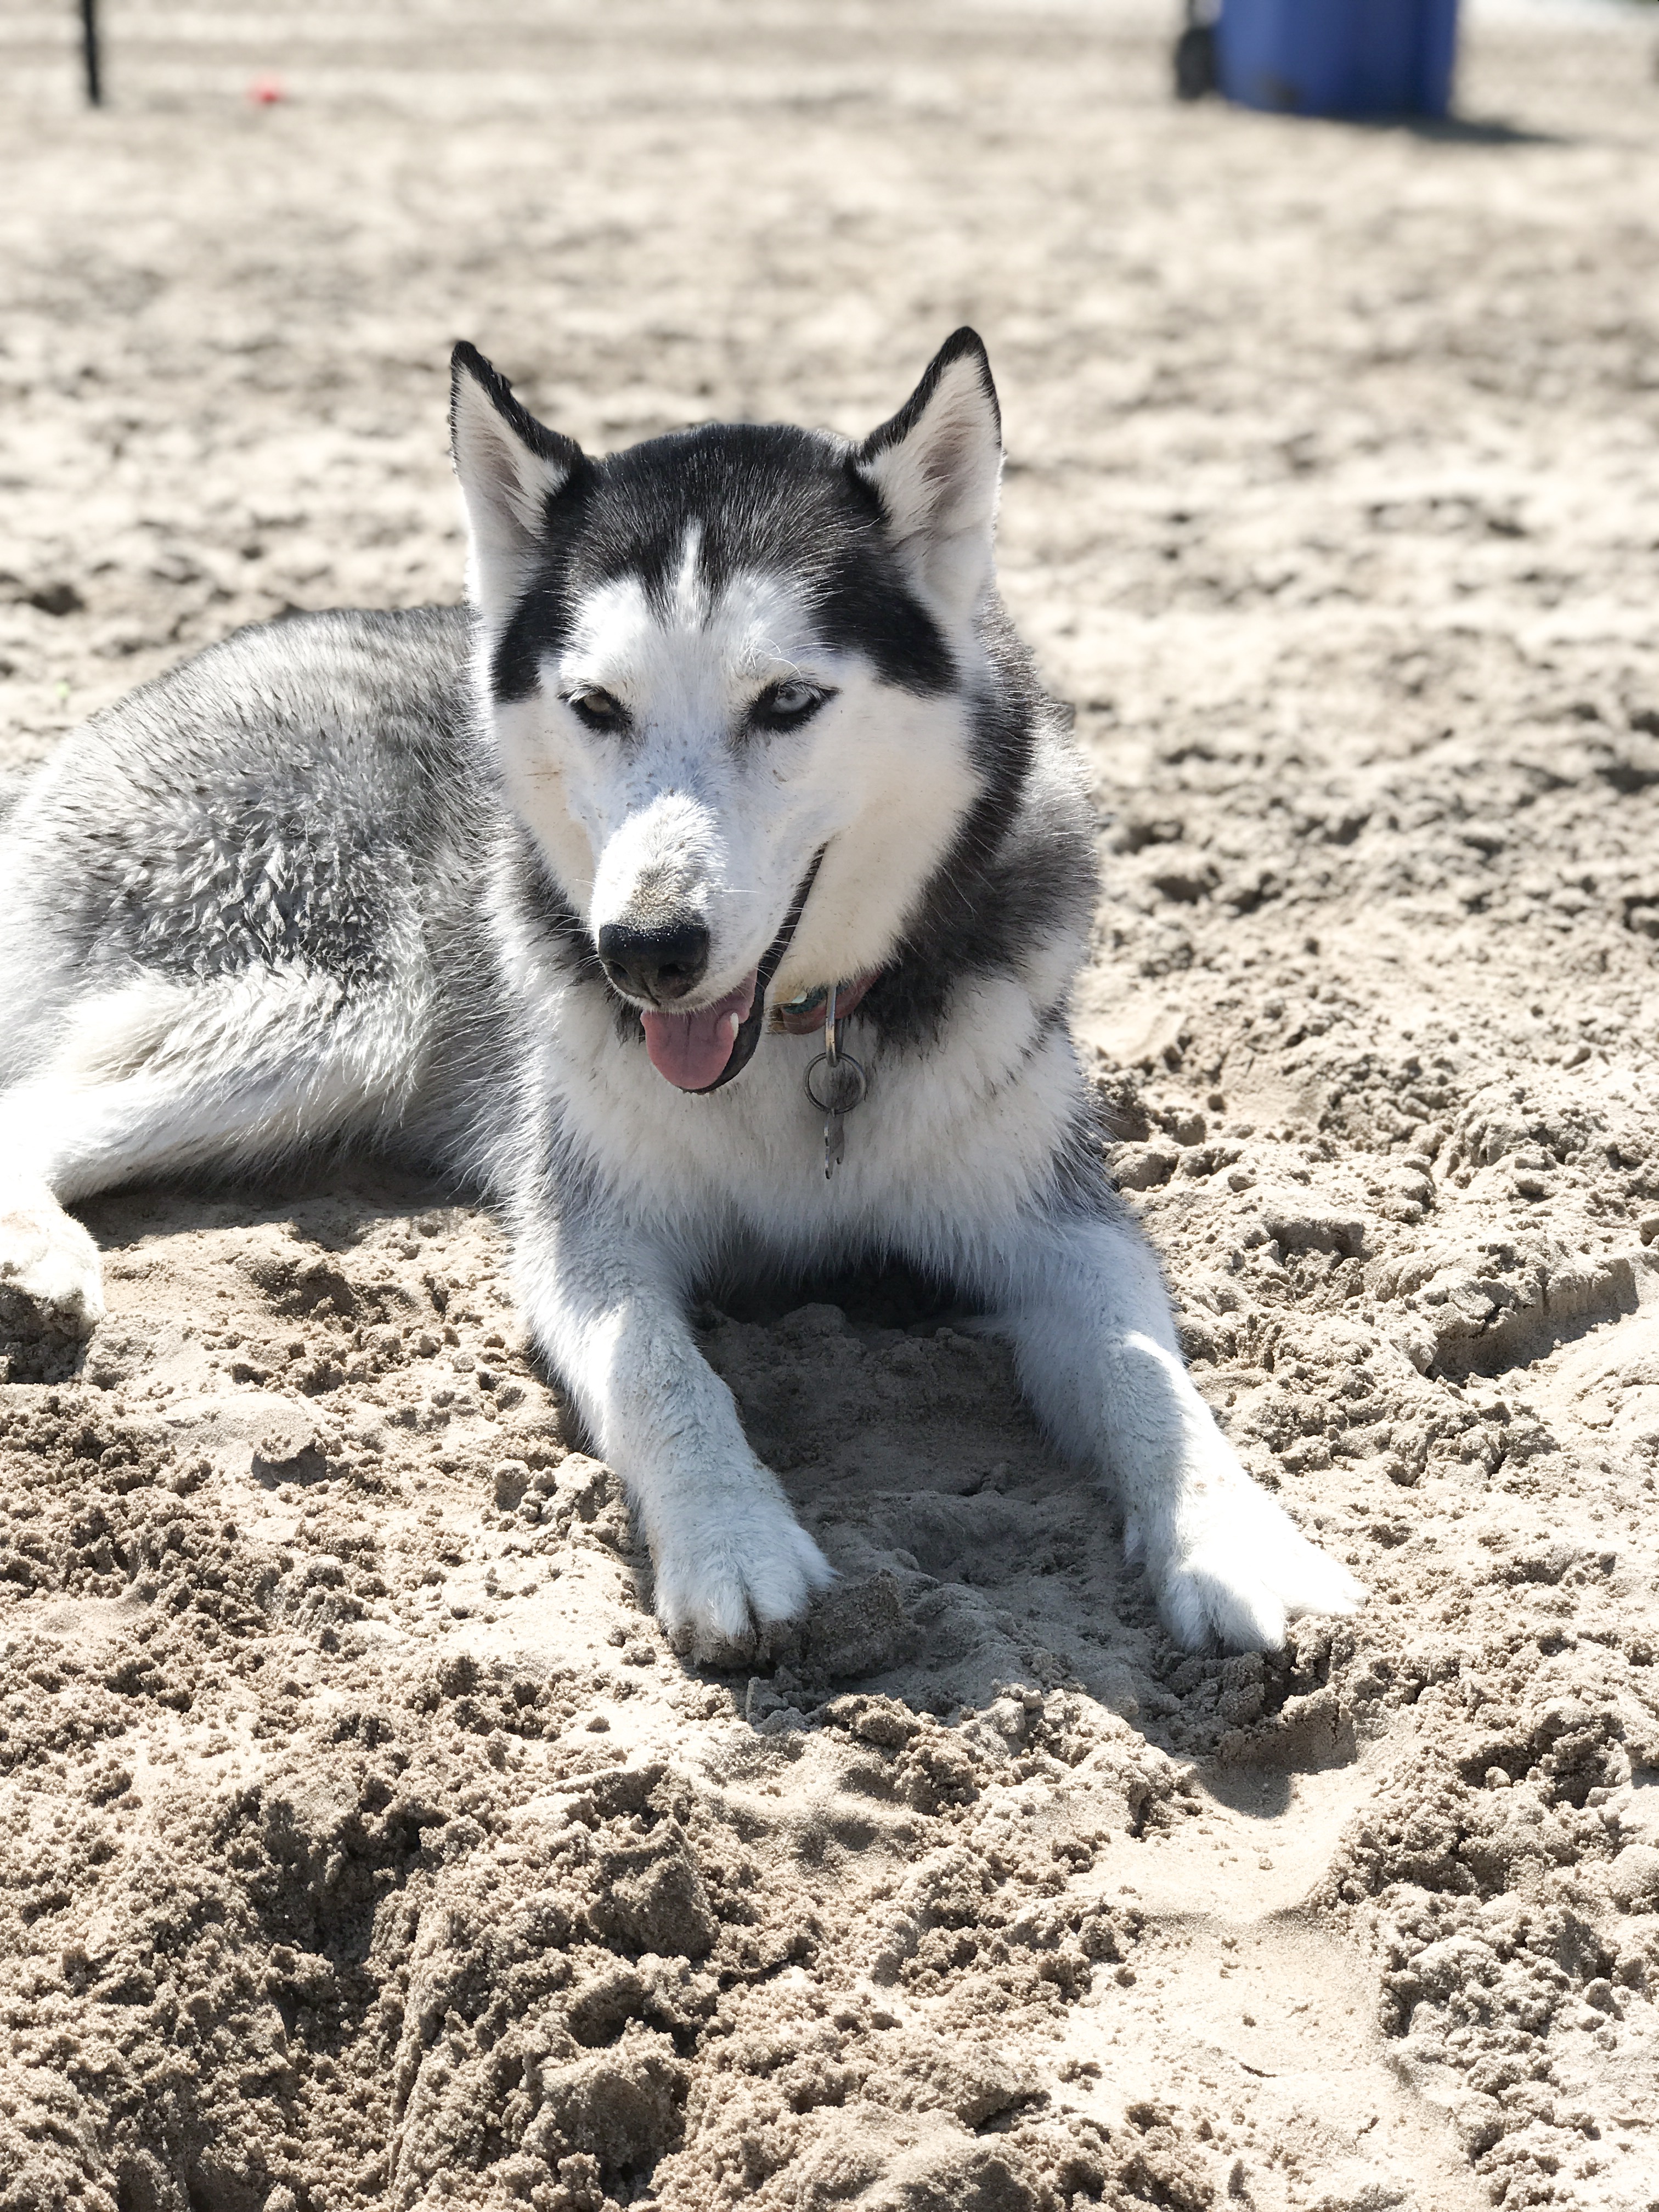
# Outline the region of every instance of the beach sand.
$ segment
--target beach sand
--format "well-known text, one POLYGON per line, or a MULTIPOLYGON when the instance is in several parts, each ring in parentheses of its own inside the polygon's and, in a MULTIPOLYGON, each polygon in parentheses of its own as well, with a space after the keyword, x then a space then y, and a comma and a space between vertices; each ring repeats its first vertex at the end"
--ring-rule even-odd
POLYGON ((1165 1261, 1197 1381, 1253 1470, 1372 1592, 1353 1621, 1298 1625, 1281 1657, 1188 1657, 1162 1632, 1103 1502, 1035 1431, 1002 1347, 879 1286, 701 1318, 708 1353, 842 1579, 772 1664, 750 1677, 689 1669, 664 1644, 614 1475, 590 1459, 516 1327, 498 1228, 453 1192, 358 1170, 300 1187, 123 1193, 82 1209, 105 1251, 111 1313, 72 1374, 15 1343, 0 1400, 0 2209, 21 2212, 352 2212, 368 2207, 1053 2212, 1101 2204, 1333 2212, 1659 2204, 1659 12, 1488 12, 1472 25, 1454 130, 1362 129, 1172 105, 1163 9, 688 0, 676 8, 110 14, 107 112, 76 111, 67 17, 14 14, 0 145, 0 753, 10 780, 76 720, 241 623, 298 606, 410 605, 459 594, 463 544, 444 444, 447 347, 471 337, 545 418, 598 449, 711 415, 872 427, 959 321, 985 334, 1006 412, 1005 591, 1088 756, 1108 886, 1074 1025, 1109 1123, 1111 1164, 1165 1261))

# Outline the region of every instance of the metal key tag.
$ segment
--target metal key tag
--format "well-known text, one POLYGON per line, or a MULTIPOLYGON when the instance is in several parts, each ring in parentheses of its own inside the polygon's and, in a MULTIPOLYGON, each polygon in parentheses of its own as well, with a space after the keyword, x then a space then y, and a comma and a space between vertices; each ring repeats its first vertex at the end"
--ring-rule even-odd
POLYGON ((861 1063, 841 1048, 841 1019, 837 1012, 838 986, 831 985, 827 991, 823 1051, 814 1058, 805 1071, 805 1085, 810 1101, 824 1114, 824 1173, 827 1181, 845 1155, 844 1117, 863 1102, 868 1086, 861 1063))

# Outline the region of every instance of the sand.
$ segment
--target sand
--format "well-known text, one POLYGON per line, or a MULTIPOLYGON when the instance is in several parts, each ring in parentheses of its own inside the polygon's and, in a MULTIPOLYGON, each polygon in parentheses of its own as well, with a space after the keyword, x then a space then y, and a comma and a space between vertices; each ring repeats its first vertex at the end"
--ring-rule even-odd
POLYGON ((361 2207, 1057 2212, 1099 2204, 1333 2212, 1659 2204, 1659 673, 1651 638, 1659 523, 1656 10, 1490 9, 1471 27, 1457 131, 1351 130, 1170 106, 1162 7, 683 5, 150 13, 111 9, 108 113, 75 110, 66 11, 9 13, 0 148, 0 748, 16 770, 76 717, 245 620, 301 607, 453 598, 462 550, 442 444, 447 346, 472 336, 553 422, 599 447, 715 413, 873 424, 958 319, 986 333, 1007 415, 1005 581, 1091 762, 1109 887, 1075 1023, 1111 1122, 1111 1163, 1166 1260, 1198 1382, 1255 1471, 1372 1589, 1354 1622, 1299 1626, 1281 1658, 1186 1657, 1161 1632, 1102 1504, 1032 1430, 1000 1346, 879 1286, 701 1319, 708 1351, 842 1580, 771 1668, 748 1678, 687 1670, 657 1632, 615 1478, 586 1455, 515 1328, 495 1226, 451 1192, 360 1172, 303 1188, 137 1191, 83 1209, 107 1256, 111 1314, 79 1366, 19 1340, 0 1397, 0 2207, 9 2212, 348 2212, 361 2207), (265 70, 289 96, 258 109, 241 94, 265 70))

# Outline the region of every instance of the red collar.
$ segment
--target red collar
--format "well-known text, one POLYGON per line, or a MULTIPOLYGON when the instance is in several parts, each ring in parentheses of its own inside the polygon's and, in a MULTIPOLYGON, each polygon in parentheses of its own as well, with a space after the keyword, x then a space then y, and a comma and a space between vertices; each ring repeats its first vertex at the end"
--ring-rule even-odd
MULTIPOLYGON (((829 986, 823 986, 802 998, 770 1008, 770 1024, 775 1028, 793 1035, 806 1035, 823 1028, 829 986)), ((851 1014, 878 979, 882 971, 871 971, 850 982, 837 985, 837 1016, 842 1019, 851 1014)))

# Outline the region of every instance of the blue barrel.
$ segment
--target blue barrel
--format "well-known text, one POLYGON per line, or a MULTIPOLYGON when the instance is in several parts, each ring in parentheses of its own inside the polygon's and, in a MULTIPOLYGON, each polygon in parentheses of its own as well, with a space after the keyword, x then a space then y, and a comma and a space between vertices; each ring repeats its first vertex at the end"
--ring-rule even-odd
POLYGON ((1256 108, 1330 117, 1444 116, 1448 111, 1456 40, 1457 0, 1223 0, 1215 31, 1220 89, 1232 100, 1256 108))

